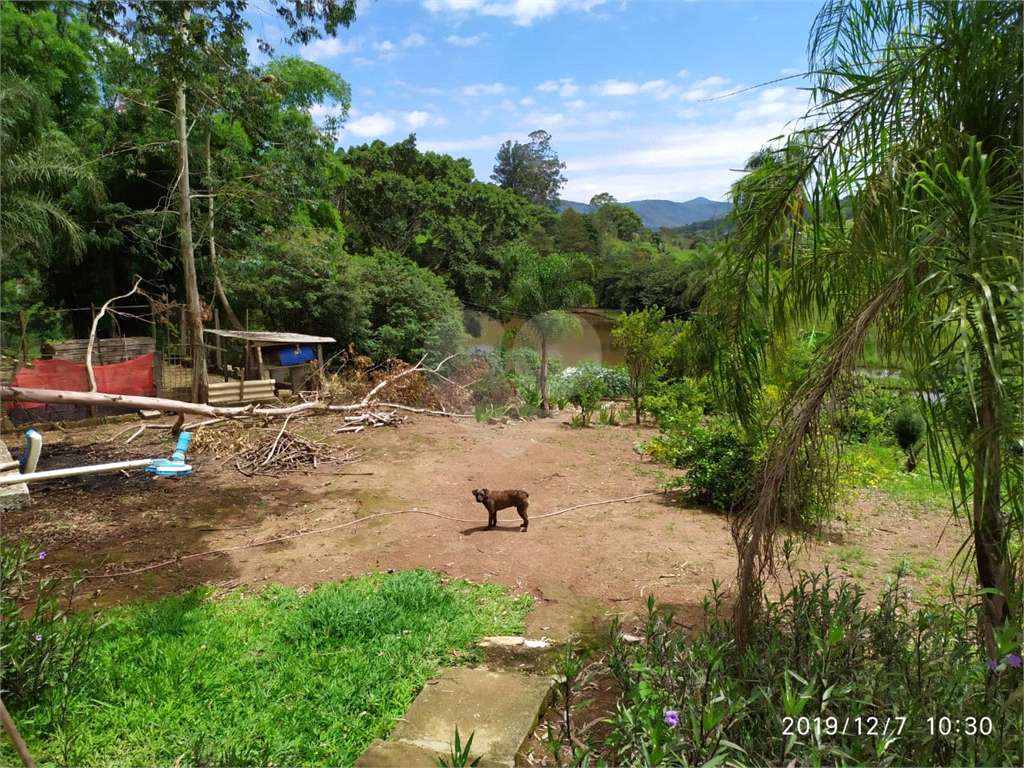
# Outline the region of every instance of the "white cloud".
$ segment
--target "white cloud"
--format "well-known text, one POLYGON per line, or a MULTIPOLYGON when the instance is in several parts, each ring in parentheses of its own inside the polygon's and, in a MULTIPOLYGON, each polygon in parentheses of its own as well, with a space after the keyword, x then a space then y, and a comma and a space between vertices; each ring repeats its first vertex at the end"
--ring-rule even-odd
POLYGON ((666 80, 652 80, 641 84, 610 79, 598 83, 595 89, 598 94, 608 96, 625 96, 646 93, 650 94, 656 99, 661 100, 669 98, 679 92, 678 87, 673 85, 666 80))
POLYGON ((586 101, 580 99, 569 102, 567 102, 565 106, 572 109, 580 109, 584 108, 588 105, 586 101))
POLYGON ((795 68, 785 68, 781 70, 780 69, 780 73, 784 75, 789 76, 801 74, 802 70, 795 68))
POLYGON ((494 83, 492 84, 480 84, 464 87, 461 92, 468 96, 489 95, 497 95, 505 93, 510 89, 502 83, 494 83))
POLYGON ((345 130, 355 135, 363 137, 379 137, 390 133, 394 131, 396 127, 396 122, 391 118, 381 113, 377 113, 353 120, 344 125, 345 130))
POLYGON ((688 77, 690 73, 688 69, 682 69, 677 73, 677 77, 684 78, 688 77))
POLYGON ((537 86, 537 89, 544 92, 557 92, 564 98, 570 98, 578 93, 579 88, 574 82, 573 78, 563 78, 559 80, 552 80, 546 81, 537 86))
POLYGON ((413 112, 404 113, 402 116, 406 124, 409 129, 414 129, 426 124, 430 119, 430 114, 422 111, 411 111, 413 112))
POLYGON ((647 81, 639 87, 642 92, 649 93, 657 100, 663 100, 675 95, 680 91, 677 87, 672 85, 666 80, 647 81))
POLYGON ((537 102, 533 98, 529 97, 525 97, 519 100, 519 104, 523 106, 532 106, 537 102))
POLYGON ((718 76, 712 76, 714 77, 709 77, 694 84, 694 88, 701 88, 725 85, 729 82, 729 79, 718 76))
POLYGON ((338 38, 330 38, 316 40, 301 48, 303 58, 317 63, 344 54, 353 52, 359 48, 360 44, 357 39, 345 40, 338 38))
POLYGON ((428 42, 426 37, 419 33, 412 33, 402 40, 401 44, 403 48, 419 47, 424 46, 428 42))
POLYGON ((487 33, 481 33, 468 37, 461 37, 457 35, 451 35, 446 39, 449 44, 464 47, 471 47, 477 45, 490 35, 487 33))
POLYGON ((555 14, 564 10, 580 12, 588 12, 596 6, 603 4, 607 0, 423 0, 423 6, 433 13, 446 13, 462 16, 473 14, 509 19, 515 24, 521 26, 529 26, 535 21, 555 14))
POLYGON ((520 121, 521 124, 531 126, 531 130, 539 128, 546 130, 564 125, 566 122, 566 117, 561 113, 554 113, 548 112, 534 111, 525 115, 520 121))
POLYGON ((597 92, 601 95, 619 96, 636 94, 640 90, 640 86, 635 83, 610 79, 601 82, 596 87, 597 92))
POLYGON ((387 52, 395 50, 395 45, 389 40, 385 40, 381 42, 374 42, 372 45, 373 49, 381 51, 387 52))

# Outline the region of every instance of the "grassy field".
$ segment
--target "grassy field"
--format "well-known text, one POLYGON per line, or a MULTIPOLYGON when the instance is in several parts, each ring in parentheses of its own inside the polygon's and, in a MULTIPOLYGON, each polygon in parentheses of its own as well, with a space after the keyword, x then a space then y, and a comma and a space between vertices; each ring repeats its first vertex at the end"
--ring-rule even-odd
MULTIPOLYGON (((234 593, 215 601, 203 590, 109 612, 88 656, 90 679, 63 713, 61 701, 47 700, 26 712, 14 712, 32 754, 40 764, 84 765, 350 765, 373 738, 386 736, 426 681, 438 668, 477 658, 476 640, 485 634, 511 634, 522 631, 531 598, 509 599, 502 587, 450 581, 427 571, 411 571, 326 584, 305 596, 275 585, 257 593, 234 593)), ((15 764, 17 759, 5 741, 4 764, 15 764)))

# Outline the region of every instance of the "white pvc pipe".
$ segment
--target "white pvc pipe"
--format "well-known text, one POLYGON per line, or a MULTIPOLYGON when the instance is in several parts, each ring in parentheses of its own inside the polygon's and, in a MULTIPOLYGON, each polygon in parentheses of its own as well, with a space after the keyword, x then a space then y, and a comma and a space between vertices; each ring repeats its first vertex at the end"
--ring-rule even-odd
POLYGON ((153 459, 141 459, 121 462, 83 466, 23 474, 16 474, 0 476, 0 486, 18 483, 83 475, 116 471, 123 469, 135 468, 148 466, 152 464, 153 459))

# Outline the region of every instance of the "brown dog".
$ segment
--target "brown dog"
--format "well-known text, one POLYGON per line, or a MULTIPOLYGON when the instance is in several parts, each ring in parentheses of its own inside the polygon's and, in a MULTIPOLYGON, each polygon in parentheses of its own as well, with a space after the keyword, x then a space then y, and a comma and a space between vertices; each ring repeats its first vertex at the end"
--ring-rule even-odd
POLYGON ((522 533, 527 531, 529 522, 527 512, 529 504, 527 490, 512 490, 494 491, 485 489, 473 490, 473 494, 476 500, 485 506, 489 513, 488 522, 488 528, 494 528, 497 524, 497 511, 506 508, 515 507, 523 522, 521 528, 522 533))

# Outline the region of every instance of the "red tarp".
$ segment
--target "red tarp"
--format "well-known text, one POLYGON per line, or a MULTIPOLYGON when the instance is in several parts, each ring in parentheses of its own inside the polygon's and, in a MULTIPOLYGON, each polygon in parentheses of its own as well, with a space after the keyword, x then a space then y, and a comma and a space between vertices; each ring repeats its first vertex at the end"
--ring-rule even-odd
MULTIPOLYGON (((98 393, 145 396, 155 396, 153 369, 154 354, 152 353, 125 362, 107 365, 98 365, 93 367, 98 393)), ((22 367, 11 384, 16 387, 89 392, 87 369, 85 365, 59 360, 40 360, 34 362, 31 367, 22 367)), ((18 407, 29 409, 43 407, 40 403, 18 402, 18 407)), ((16 404, 8 402, 8 410, 12 410, 16 404)))

